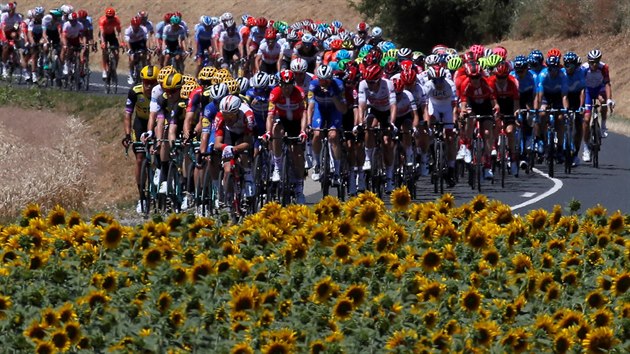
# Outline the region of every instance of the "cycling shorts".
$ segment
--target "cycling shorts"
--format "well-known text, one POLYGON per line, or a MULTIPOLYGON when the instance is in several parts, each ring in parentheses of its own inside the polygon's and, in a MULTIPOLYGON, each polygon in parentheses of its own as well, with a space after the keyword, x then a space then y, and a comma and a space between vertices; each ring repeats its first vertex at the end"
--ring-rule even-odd
POLYGON ((225 64, 233 62, 233 59, 234 55, 238 56, 238 49, 237 49, 230 51, 223 49, 223 54, 222 52, 223 59, 225 64))
POLYGON ((75 37, 77 38, 67 38, 66 40, 67 46, 68 48, 79 47, 81 46, 81 42, 79 37, 75 37))
POLYGON ((437 120, 441 117, 443 122, 448 124, 453 123, 453 108, 451 104, 434 105, 431 100, 428 100, 428 114, 433 117, 437 120))
POLYGON ((532 107, 533 107, 534 95, 533 91, 526 91, 528 92, 524 92, 520 93, 519 102, 521 108, 532 107))
POLYGON ((181 50, 179 46, 179 41, 165 41, 166 47, 164 54, 169 54, 174 55, 181 54, 181 50))
POLYGON ((472 111, 474 115, 492 115, 494 114, 492 105, 490 100, 486 100, 481 103, 468 102, 468 104, 472 111))
POLYGON ((395 126, 399 128, 400 129, 405 122, 407 122, 412 125, 413 119, 412 113, 409 113, 402 116, 397 117, 395 121, 395 126))
POLYGON ((338 110, 334 109, 327 110, 322 112, 318 107, 316 102, 315 105, 312 122, 312 128, 319 129, 325 126, 339 130, 343 129, 342 118, 342 114, 338 110))
POLYGON ((197 43, 197 54, 196 52, 197 57, 202 56, 204 51, 208 49, 212 44, 211 40, 199 40, 197 43))
POLYGON ((60 33, 56 30, 47 30, 46 33, 48 40, 52 45, 53 48, 60 43, 60 33))
POLYGON ((146 40, 141 40, 143 41, 134 42, 130 42, 129 44, 129 48, 131 52, 144 51, 146 52, 147 48, 146 44, 146 40))
POLYGON ((346 132, 351 132, 353 129, 355 124, 354 119, 355 119, 354 115, 354 111, 353 109, 349 109, 346 113, 342 115, 342 127, 345 133, 346 132))
POLYGON ((260 71, 264 72, 270 75, 274 75, 278 72, 277 69, 277 65, 276 63, 270 64, 266 63, 263 61, 260 66, 260 71))
POLYGON ((546 108, 562 109, 563 107, 562 98, 562 94, 560 93, 546 93, 542 96, 542 100, 541 105, 546 106, 548 107, 546 108))
POLYGON ((282 118, 279 119, 279 124, 281 124, 284 130, 286 135, 290 137, 298 137, 301 131, 301 121, 295 121, 289 120, 282 118))
POLYGON ((120 45, 117 37, 115 32, 113 33, 104 35, 104 37, 106 45, 107 46, 119 47, 120 45))
POLYGON ((142 133, 147 132, 148 128, 148 120, 146 119, 142 119, 136 116, 134 119, 133 125, 133 129, 132 134, 133 132, 132 140, 135 141, 139 141, 139 139, 142 134, 142 133))
POLYGON ((369 109, 368 107, 368 117, 372 116, 373 117, 378 120, 378 121, 381 126, 381 128, 385 128, 390 126, 390 110, 382 111, 377 110, 370 107, 369 109))
POLYGON ((230 131, 225 130, 223 134, 223 144, 228 145, 233 145, 233 146, 237 145, 241 143, 245 135, 246 134, 242 133, 238 134, 230 131))
POLYGON ((590 112, 592 109, 592 101, 596 99, 601 96, 604 101, 607 99, 605 88, 605 85, 600 85, 602 86, 592 88, 586 87, 585 90, 585 104, 586 112, 590 112))

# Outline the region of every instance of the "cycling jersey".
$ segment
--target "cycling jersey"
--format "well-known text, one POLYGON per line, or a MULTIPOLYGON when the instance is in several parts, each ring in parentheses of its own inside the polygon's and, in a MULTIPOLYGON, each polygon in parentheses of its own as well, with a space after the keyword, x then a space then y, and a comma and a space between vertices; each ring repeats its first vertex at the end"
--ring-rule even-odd
POLYGON ((488 100, 496 99, 496 94, 490 85, 489 85, 486 77, 480 77, 480 87, 474 87, 471 82, 470 78, 466 78, 462 83, 462 95, 460 98, 461 102, 475 104, 480 104, 488 100))
POLYGON ((304 92, 308 92, 309 87, 311 82, 313 78, 310 74, 306 73, 303 74, 304 76, 302 80, 299 80, 299 74, 295 72, 295 77, 296 85, 300 87, 304 92))
POLYGON ((574 93, 580 93, 586 86, 585 75, 585 71, 581 70, 582 69, 578 67, 574 70, 573 74, 569 75, 565 68, 562 69, 565 73, 567 77, 567 81, 568 89, 569 94, 574 93))
POLYGON ((556 94, 567 95, 568 91, 568 82, 566 74, 562 71, 558 69, 558 72, 556 76, 552 76, 546 67, 540 74, 537 79, 537 86, 536 93, 543 93, 544 95, 551 94, 556 94))
POLYGON ((260 44, 257 54, 261 56, 264 63, 269 64, 273 64, 277 63, 281 52, 281 47, 276 41, 270 46, 267 40, 263 40, 260 44))
POLYGON ((159 98, 162 97, 162 96, 164 92, 161 86, 162 85, 157 85, 155 86, 154 86, 151 92, 150 112, 155 113, 157 113, 160 109, 160 107, 158 103, 159 98))
POLYGON ((148 38, 148 33, 147 29, 143 26, 139 26, 137 31, 133 30, 132 26, 128 26, 125 31, 124 36, 125 41, 131 44, 131 43, 146 42, 148 38))
POLYGON ((490 77, 488 81, 490 85, 494 90, 497 97, 497 101, 499 105, 501 114, 506 115, 513 115, 515 110, 514 103, 515 100, 519 100, 520 96, 519 92, 518 83, 514 77, 508 75, 506 80, 502 82, 495 76, 490 77))
POLYGON ((201 118, 202 124, 202 133, 210 134, 208 142, 208 148, 214 144, 215 138, 215 133, 218 121, 216 119, 219 112, 218 106, 218 102, 211 101, 204 107, 201 118))
POLYGON ((163 31, 166 25, 167 24, 163 21, 160 21, 156 26, 155 28, 156 38, 162 40, 163 35, 163 31))
POLYGON ((268 111, 273 114, 273 115, 289 121, 298 121, 302 119, 305 108, 305 95, 303 90, 296 86, 288 97, 284 95, 280 86, 276 86, 270 93, 269 100, 269 106, 268 111))
POLYGON ((307 46, 301 43, 303 42, 298 42, 293 49, 293 55, 301 58, 307 62, 308 66, 308 71, 313 72, 315 68, 315 65, 318 59, 319 49, 318 47, 314 45, 307 46))
POLYGON ((205 95, 204 97, 203 95, 204 87, 200 86, 199 86, 192 91, 189 96, 188 103, 186 111, 189 112, 193 112, 197 113, 204 107, 203 103, 205 95))
POLYGON ((179 124, 184 122, 186 107, 186 100, 178 97, 175 101, 169 101, 166 94, 159 97, 157 102, 159 109, 157 119, 167 119, 168 123, 178 125, 178 131, 181 131, 183 124, 179 124))
POLYGON ((125 108, 125 112, 132 114, 135 110, 136 117, 144 120, 148 120, 149 116, 149 112, 150 98, 145 96, 143 90, 143 86, 144 85, 140 84, 133 87, 129 90, 128 95, 126 102, 125 108))
POLYGON ((80 45, 80 37, 82 36, 84 29, 82 24, 77 21, 73 26, 70 21, 69 21, 63 24, 62 30, 62 34, 65 35, 67 42, 68 40, 68 45, 76 46, 80 45))
POLYGON ((392 81, 387 79, 381 79, 377 89, 375 91, 371 91, 366 80, 362 80, 359 84, 358 89, 358 98, 359 104, 366 104, 377 110, 382 112, 389 111, 391 106, 396 104, 396 95, 392 81))
POLYGON ((242 104, 237 114, 238 115, 235 122, 231 125, 227 125, 223 116, 222 112, 218 112, 216 116, 216 122, 217 120, 215 135, 217 137, 223 137, 223 144, 228 145, 234 145, 240 136, 247 135, 251 135, 255 126, 255 122, 253 112, 246 104, 242 104))
POLYGON ((141 25, 144 26, 149 34, 153 34, 154 32, 154 27, 152 22, 148 20, 143 20, 141 25))
POLYGON ((269 104, 268 100, 271 89, 266 89, 262 90, 260 89, 250 88, 246 93, 247 98, 250 103, 250 106, 254 113, 256 117, 261 116, 265 118, 268 112, 269 104), (257 101, 254 103, 252 102, 257 101))
POLYGON ((19 26, 23 21, 21 14, 15 13, 11 16, 7 11, 0 16, 0 26, 5 33, 7 32, 14 31, 18 25, 19 26))
POLYGON ((44 29, 43 22, 43 20, 33 20, 28 23, 27 30, 32 33, 34 41, 37 42, 42 38, 44 29))
POLYGON ((443 83, 438 87, 433 80, 429 80, 423 87, 423 90, 427 98, 428 114, 439 119, 441 115, 442 122, 447 123, 453 123, 453 108, 457 101, 456 89, 455 88, 455 84, 452 80, 445 79, 443 83))
POLYGON ((169 42, 177 42, 186 38, 186 30, 183 26, 179 25, 175 26, 169 24, 164 27, 162 34, 162 40, 169 42))
POLYGON ((594 70, 591 69, 588 62, 583 64, 581 68, 584 70, 585 78, 585 83, 587 88, 598 88, 606 84, 610 83, 609 70, 608 65, 602 62, 599 62, 596 69, 594 70))
POLYGON ((99 20, 99 28, 101 33, 105 36, 114 34, 122 31, 120 19, 116 16, 110 19, 106 16, 102 16, 99 20))
POLYGON ((263 28, 256 26, 255 26, 251 28, 250 33, 249 35, 252 41, 258 45, 259 45, 264 38, 264 33, 266 29, 267 28, 263 28))
POLYGON ((327 127, 329 128, 342 129, 342 114, 336 107, 333 101, 333 97, 338 97, 345 104, 345 99, 343 89, 343 82, 336 78, 331 80, 327 88, 325 89, 321 86, 319 78, 312 80, 309 86, 308 97, 308 103, 314 103, 314 110, 311 125, 318 130, 321 126, 325 119, 328 123, 327 127))
MULTIPOLYGON (((417 106, 414 98, 411 92, 407 90, 403 90, 402 92, 396 94, 397 100, 397 118, 406 117, 411 115, 413 111, 417 111, 417 106)), ((403 123, 398 121, 397 121, 397 123, 403 123)))
POLYGON ((226 51, 232 52, 238 50, 239 45, 242 41, 240 34, 236 31, 230 36, 227 31, 225 31, 221 33, 219 38, 219 42, 223 44, 223 50, 226 51))

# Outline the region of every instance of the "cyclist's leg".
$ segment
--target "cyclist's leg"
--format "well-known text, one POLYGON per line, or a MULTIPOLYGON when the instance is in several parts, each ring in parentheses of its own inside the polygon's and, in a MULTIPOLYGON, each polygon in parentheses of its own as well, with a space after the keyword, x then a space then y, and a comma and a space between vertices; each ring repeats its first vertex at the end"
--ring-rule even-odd
MULTIPOLYGON (((319 173, 321 154, 321 132, 314 129, 311 143, 312 145, 314 165, 314 173, 318 174, 319 173)), ((318 107, 317 101, 315 104, 311 125, 315 129, 320 129, 322 126, 322 121, 323 117, 318 107)))
POLYGON ((371 161, 372 153, 374 149, 375 141, 375 136, 374 132, 369 130, 369 128, 378 128, 378 121, 372 112, 369 109, 366 118, 366 127, 368 128, 365 132, 364 157, 364 161, 363 170, 369 170, 371 167, 371 161))
MULTIPOLYGON (((139 137, 145 132, 147 131, 148 121, 135 117, 133 124, 133 130, 132 141, 134 142, 139 141, 139 137)), ((140 189, 141 179, 141 170, 142 164, 145 159, 145 154, 146 153, 142 152, 135 153, 136 161, 136 168, 135 175, 138 186, 140 189)))
MULTIPOLYGON (((599 100, 600 106, 601 118, 600 125, 602 132, 606 132, 607 130, 606 121, 607 123, 608 111, 607 98, 605 88, 602 84, 602 86, 599 91, 597 97, 598 102, 599 100)), ((608 135, 606 134, 601 136, 604 137, 608 135)))
POLYGON ((282 159, 282 139, 285 131, 281 120, 277 120, 273 125, 272 134, 272 141, 271 148, 273 155, 274 175, 279 174, 281 169, 282 159))
POLYGON ((329 127, 333 129, 328 132, 328 137, 333 154, 333 158, 334 172, 336 178, 339 178, 341 171, 341 159, 342 155, 340 138, 343 131, 342 117, 341 112, 335 110, 331 113, 330 118, 329 127))

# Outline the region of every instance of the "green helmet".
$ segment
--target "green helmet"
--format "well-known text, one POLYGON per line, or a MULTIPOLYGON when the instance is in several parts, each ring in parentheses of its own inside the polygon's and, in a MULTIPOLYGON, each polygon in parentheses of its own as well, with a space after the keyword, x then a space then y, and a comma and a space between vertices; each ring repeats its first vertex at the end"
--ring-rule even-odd
POLYGON ((482 69, 486 70, 490 69, 490 67, 488 63, 488 58, 482 57, 478 59, 479 65, 480 65, 482 69))
POLYGON ((494 68, 495 67, 501 62, 503 61, 503 58, 500 56, 496 54, 493 54, 486 58, 490 69, 494 68))
POLYGON ((398 53, 398 49, 394 48, 395 49, 390 49, 384 54, 387 56, 394 58, 396 58, 398 53))
POLYGON ((447 63, 447 69, 451 71, 455 71, 459 69, 463 64, 463 60, 458 56, 453 56, 447 63))
POLYGON ((395 62, 398 60, 394 57, 389 56, 385 56, 381 59, 380 64, 381 67, 385 67, 389 62, 395 62))
POLYGON ((338 61, 338 66, 340 70, 345 70, 346 66, 351 60, 349 59, 343 59, 338 61))
POLYGON ((49 12, 52 16, 57 17, 61 17, 63 14, 61 10, 57 8, 53 9, 52 8, 49 12))

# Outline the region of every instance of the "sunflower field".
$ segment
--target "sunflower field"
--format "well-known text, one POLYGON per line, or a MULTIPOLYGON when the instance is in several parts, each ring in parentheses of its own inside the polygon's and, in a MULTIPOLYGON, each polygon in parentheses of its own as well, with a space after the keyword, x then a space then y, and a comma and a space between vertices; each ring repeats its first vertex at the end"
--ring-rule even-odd
POLYGON ((626 353, 630 350, 630 218, 618 212, 610 214, 599 205, 580 215, 556 207, 551 211, 535 210, 524 216, 514 215, 508 206, 480 195, 459 207, 449 193, 432 203, 411 203, 407 189, 396 190, 391 196, 391 208, 370 192, 343 203, 328 196, 312 207, 270 204, 238 225, 181 214, 135 226, 124 226, 108 214, 100 213, 87 220, 58 206, 44 213, 37 204, 28 206, 14 224, 0 225, 0 340, 3 352, 18 353, 391 353, 485 352, 626 353))

